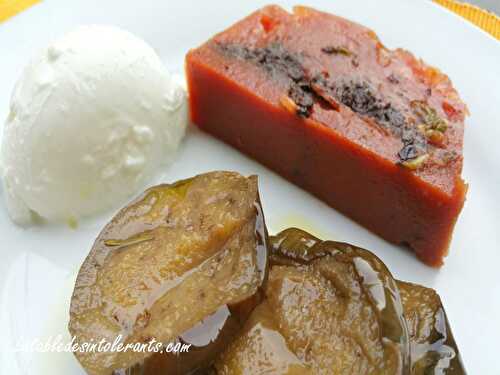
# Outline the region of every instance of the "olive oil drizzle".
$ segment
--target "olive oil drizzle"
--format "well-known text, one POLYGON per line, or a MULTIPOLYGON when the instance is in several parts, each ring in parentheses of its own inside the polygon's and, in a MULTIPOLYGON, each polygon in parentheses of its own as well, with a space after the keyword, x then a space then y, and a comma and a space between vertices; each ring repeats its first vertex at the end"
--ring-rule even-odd
POLYGON ((122 240, 114 239, 110 239, 104 240, 104 244, 109 247, 115 247, 119 248, 136 245, 145 242, 149 241, 154 240, 154 236, 150 235, 146 233, 141 233, 141 234, 122 240))

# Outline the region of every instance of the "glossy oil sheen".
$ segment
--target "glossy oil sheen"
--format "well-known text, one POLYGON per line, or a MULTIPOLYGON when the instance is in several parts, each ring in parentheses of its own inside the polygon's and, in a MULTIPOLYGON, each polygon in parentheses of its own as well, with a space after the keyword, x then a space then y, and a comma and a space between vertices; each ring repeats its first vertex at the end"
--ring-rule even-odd
POLYGON ((103 374, 141 371, 146 374, 167 373, 185 373, 204 366, 230 341, 258 301, 259 289, 266 276, 267 258, 267 236, 255 176, 247 178, 232 172, 213 172, 172 184, 153 187, 121 211, 102 232, 79 273, 72 301, 70 331, 75 332, 78 340, 100 339, 104 336, 109 342, 121 334, 125 343, 148 343, 154 338, 158 341, 179 342, 192 345, 189 353, 171 354, 104 353, 94 356, 77 356, 90 374, 103 374), (137 363, 129 369, 120 369, 110 363, 124 363, 137 363))
POLYGON ((395 374, 408 374, 410 367, 410 349, 408 329, 403 314, 402 304, 396 284, 390 273, 382 262, 368 251, 347 244, 328 241, 322 241, 299 229, 288 229, 271 238, 272 252, 272 266, 281 265, 310 265, 328 257, 332 257, 340 262, 351 263, 360 280, 363 291, 368 297, 372 309, 376 315, 380 339, 384 348, 383 355, 389 360, 396 351, 399 364, 395 374))
POLYGON ((381 333, 388 341, 404 343, 409 340, 409 344, 402 345, 406 353, 401 356, 406 362, 401 373, 415 375, 462 375, 466 373, 463 365, 444 310, 439 297, 434 290, 418 285, 395 280, 380 260, 372 252, 343 243, 331 241, 323 241, 299 229, 289 228, 270 238, 272 249, 271 264, 307 264, 319 259, 341 253, 351 254, 353 263, 372 299, 373 305, 380 313, 381 333))
MULTIPOLYGON (((223 305, 213 314, 179 336, 178 342, 191 345, 189 352, 181 354, 159 353, 148 358, 127 369, 114 370, 113 375, 161 375, 204 374, 204 369, 209 369, 215 354, 222 352, 237 335, 255 306, 260 300, 261 290, 257 294, 235 305, 223 305)), ((256 251, 258 270, 261 275, 261 280, 263 283, 267 276, 268 258, 268 237, 261 205, 260 198, 254 204, 256 210, 255 225, 256 251)))

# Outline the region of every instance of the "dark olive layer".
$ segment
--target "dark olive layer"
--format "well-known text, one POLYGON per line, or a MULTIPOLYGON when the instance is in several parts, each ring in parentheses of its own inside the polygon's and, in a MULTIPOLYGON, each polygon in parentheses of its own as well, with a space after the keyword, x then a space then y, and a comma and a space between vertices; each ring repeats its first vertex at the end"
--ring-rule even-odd
MULTIPOLYGON (((263 68, 275 79, 288 80, 288 96, 295 105, 294 111, 300 116, 306 118, 311 116, 315 104, 337 111, 341 104, 349 108, 354 112, 374 122, 401 140, 403 147, 398 153, 399 162, 406 162, 427 154, 429 148, 433 147, 426 134, 437 143, 437 138, 443 134, 446 129, 446 122, 437 116, 436 111, 428 106, 425 102, 414 102, 409 110, 410 116, 405 116, 403 111, 377 95, 368 78, 361 80, 357 78, 350 79, 346 77, 338 78, 329 77, 325 72, 311 72, 306 69, 302 62, 308 56, 287 51, 280 43, 276 42, 266 47, 258 48, 250 48, 245 46, 232 44, 217 44, 218 48, 226 55, 251 62, 263 68)), ((344 47, 326 46, 321 49, 322 53, 341 55, 352 58, 354 67, 358 65, 355 55, 344 47)), ((389 76, 388 80, 395 85, 399 84, 399 80, 393 76, 389 76)))

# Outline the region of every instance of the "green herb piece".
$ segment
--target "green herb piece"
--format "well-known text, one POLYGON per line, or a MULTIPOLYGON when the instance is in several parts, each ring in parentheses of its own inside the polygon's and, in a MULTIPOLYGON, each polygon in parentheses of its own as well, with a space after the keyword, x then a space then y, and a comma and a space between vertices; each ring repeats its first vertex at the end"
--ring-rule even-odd
POLYGON ((122 240, 113 239, 109 239, 104 241, 104 244, 109 247, 122 247, 135 245, 144 242, 153 240, 155 238, 151 235, 141 234, 141 235, 122 240))
POLYGON ((402 166, 410 170, 416 170, 423 166, 429 156, 428 154, 423 154, 413 159, 407 160, 400 163, 402 166))
POLYGON ((410 103, 412 108, 417 116, 418 116, 425 126, 425 131, 430 130, 435 130, 444 133, 447 129, 448 125, 447 121, 442 118, 437 114, 436 110, 423 101, 415 100, 410 103))
POLYGON ((345 47, 339 46, 341 47, 330 46, 326 46, 321 49, 321 51, 327 54, 337 54, 346 56, 350 56, 354 54, 350 51, 350 50, 345 47))

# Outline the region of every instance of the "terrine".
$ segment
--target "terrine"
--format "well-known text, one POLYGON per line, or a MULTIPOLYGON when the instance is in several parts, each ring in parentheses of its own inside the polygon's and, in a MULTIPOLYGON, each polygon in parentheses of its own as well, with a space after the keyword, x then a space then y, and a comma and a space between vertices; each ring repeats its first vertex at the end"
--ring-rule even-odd
POLYGON ((464 117, 469 113, 448 77, 402 49, 388 50, 372 30, 342 18, 305 7, 295 7, 292 14, 277 6, 269 6, 257 11, 187 54, 186 63, 192 121, 201 128, 244 152, 310 192, 390 242, 409 245, 421 260, 432 266, 440 266, 448 250, 453 229, 464 202, 467 186, 461 178, 464 117))

